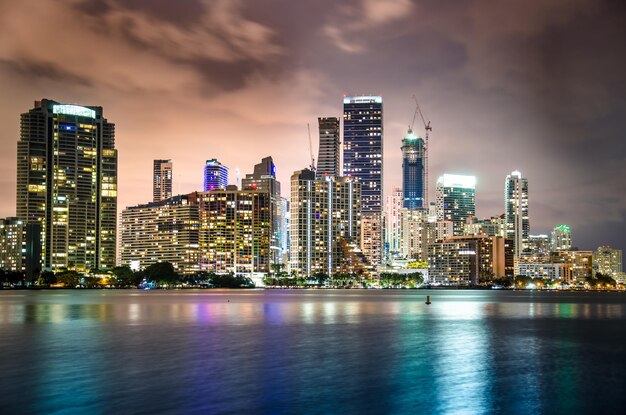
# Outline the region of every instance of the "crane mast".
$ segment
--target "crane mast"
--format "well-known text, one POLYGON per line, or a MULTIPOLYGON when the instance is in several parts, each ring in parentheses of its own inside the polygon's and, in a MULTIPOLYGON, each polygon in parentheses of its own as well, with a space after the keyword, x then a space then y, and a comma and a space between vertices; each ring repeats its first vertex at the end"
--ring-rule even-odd
POLYGON ((430 120, 426 121, 415 95, 412 96, 416 106, 411 125, 412 130, 417 114, 419 113, 421 119, 425 129, 424 146, 424 207, 429 209, 428 202, 429 198, 428 194, 428 182, 429 184, 428 175, 428 160, 429 138, 429 132, 433 130, 430 124, 430 120))

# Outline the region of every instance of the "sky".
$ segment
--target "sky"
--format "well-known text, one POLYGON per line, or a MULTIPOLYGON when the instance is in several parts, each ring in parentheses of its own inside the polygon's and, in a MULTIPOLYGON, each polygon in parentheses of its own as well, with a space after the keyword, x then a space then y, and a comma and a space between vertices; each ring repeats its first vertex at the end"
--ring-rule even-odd
MULTIPOLYGON (((626 155, 626 2, 619 0, 472 1, 402 0, 303 1, 279 0, 64 0, 0 0, 0 217, 15 215, 16 146, 19 136, 19 114, 31 109, 35 100, 47 98, 66 103, 103 106, 106 119, 116 124, 116 145, 119 151, 119 208, 151 201, 152 159, 173 159, 175 194, 201 190, 204 161, 215 157, 230 168, 231 183, 237 167, 245 176, 262 157, 273 156, 284 195, 288 196, 290 174, 311 164, 306 123, 312 125, 314 150, 317 154, 317 116, 341 116, 343 95, 382 95, 384 103, 384 192, 401 185, 401 141, 414 115, 414 93, 427 119, 431 121, 429 186, 432 199, 436 178, 444 172, 477 176, 477 217, 487 217, 504 212, 504 177, 515 169, 529 179, 531 234, 548 233, 556 224, 565 223, 572 227, 574 245, 589 250, 603 244, 626 249, 626 183, 624 169, 626 155)), ((419 119, 414 130, 423 133, 419 119)))

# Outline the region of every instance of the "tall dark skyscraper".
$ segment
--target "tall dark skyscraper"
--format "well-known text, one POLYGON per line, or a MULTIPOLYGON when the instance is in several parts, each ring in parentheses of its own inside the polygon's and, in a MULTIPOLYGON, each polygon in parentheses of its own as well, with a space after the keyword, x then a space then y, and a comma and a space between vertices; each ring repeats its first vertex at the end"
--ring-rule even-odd
POLYGON ((420 137, 415 135, 410 128, 402 141, 403 169, 403 207, 412 210, 418 208, 425 207, 425 151, 424 140, 420 137))
POLYGON ((353 177, 362 184, 363 212, 381 213, 383 196, 383 111, 382 96, 356 96, 344 98, 344 150, 343 175, 353 177))
POLYGON ((43 267, 50 269, 66 268, 80 270, 115 267, 117 203, 117 155, 114 124, 108 122, 103 116, 102 107, 70 105, 44 99, 35 103, 34 108, 21 115, 21 131, 17 154, 17 215, 19 219, 28 223, 39 223, 41 228, 43 267))
POLYGON ((204 169, 204 175, 203 188, 204 192, 216 189, 225 189, 228 184, 228 168, 222 164, 216 159, 210 159, 212 160, 207 160, 204 169))
POLYGON ((383 201, 383 109, 382 96, 353 96, 344 98, 343 161, 343 175, 351 177, 361 183, 362 201, 361 242, 361 249, 372 265, 376 266, 381 263, 383 243, 382 239, 383 231, 382 209, 383 201))
POLYGON ((316 171, 319 177, 326 175, 335 177, 340 175, 340 142, 339 119, 336 117, 318 117, 319 133, 319 151, 316 171))
POLYGON ((153 167, 153 202, 163 201, 172 197, 173 180, 172 175, 173 164, 171 160, 162 160, 154 160, 153 167))

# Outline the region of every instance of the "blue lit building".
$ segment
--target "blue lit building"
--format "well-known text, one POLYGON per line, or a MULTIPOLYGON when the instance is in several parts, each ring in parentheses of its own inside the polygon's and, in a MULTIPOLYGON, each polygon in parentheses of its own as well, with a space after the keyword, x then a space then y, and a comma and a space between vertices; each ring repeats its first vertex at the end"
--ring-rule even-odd
POLYGON ((204 192, 216 189, 225 189, 228 184, 228 168, 220 163, 217 159, 206 160, 204 171, 204 183, 203 188, 204 192))
POLYGON ((425 151, 424 140, 420 137, 415 135, 410 128, 402 141, 403 169, 403 207, 412 210, 418 208, 425 207, 425 151))

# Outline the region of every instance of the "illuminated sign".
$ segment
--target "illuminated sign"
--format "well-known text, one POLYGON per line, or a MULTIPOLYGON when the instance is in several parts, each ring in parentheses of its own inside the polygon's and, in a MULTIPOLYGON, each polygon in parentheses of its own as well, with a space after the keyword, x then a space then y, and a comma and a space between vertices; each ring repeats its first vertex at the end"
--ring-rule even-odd
POLYGON ((348 104, 353 103, 351 104, 360 103, 382 103, 382 97, 380 96, 356 96, 352 97, 344 97, 344 104, 348 104))
POLYGON ((443 184, 444 187, 452 187, 467 188, 474 189, 476 184, 476 176, 469 176, 448 174, 444 174, 443 176, 439 178, 438 182, 443 184))
POLYGON ((53 113, 56 114, 74 115, 83 117, 96 118, 96 113, 94 110, 84 107, 75 105, 61 104, 53 105, 53 113))

